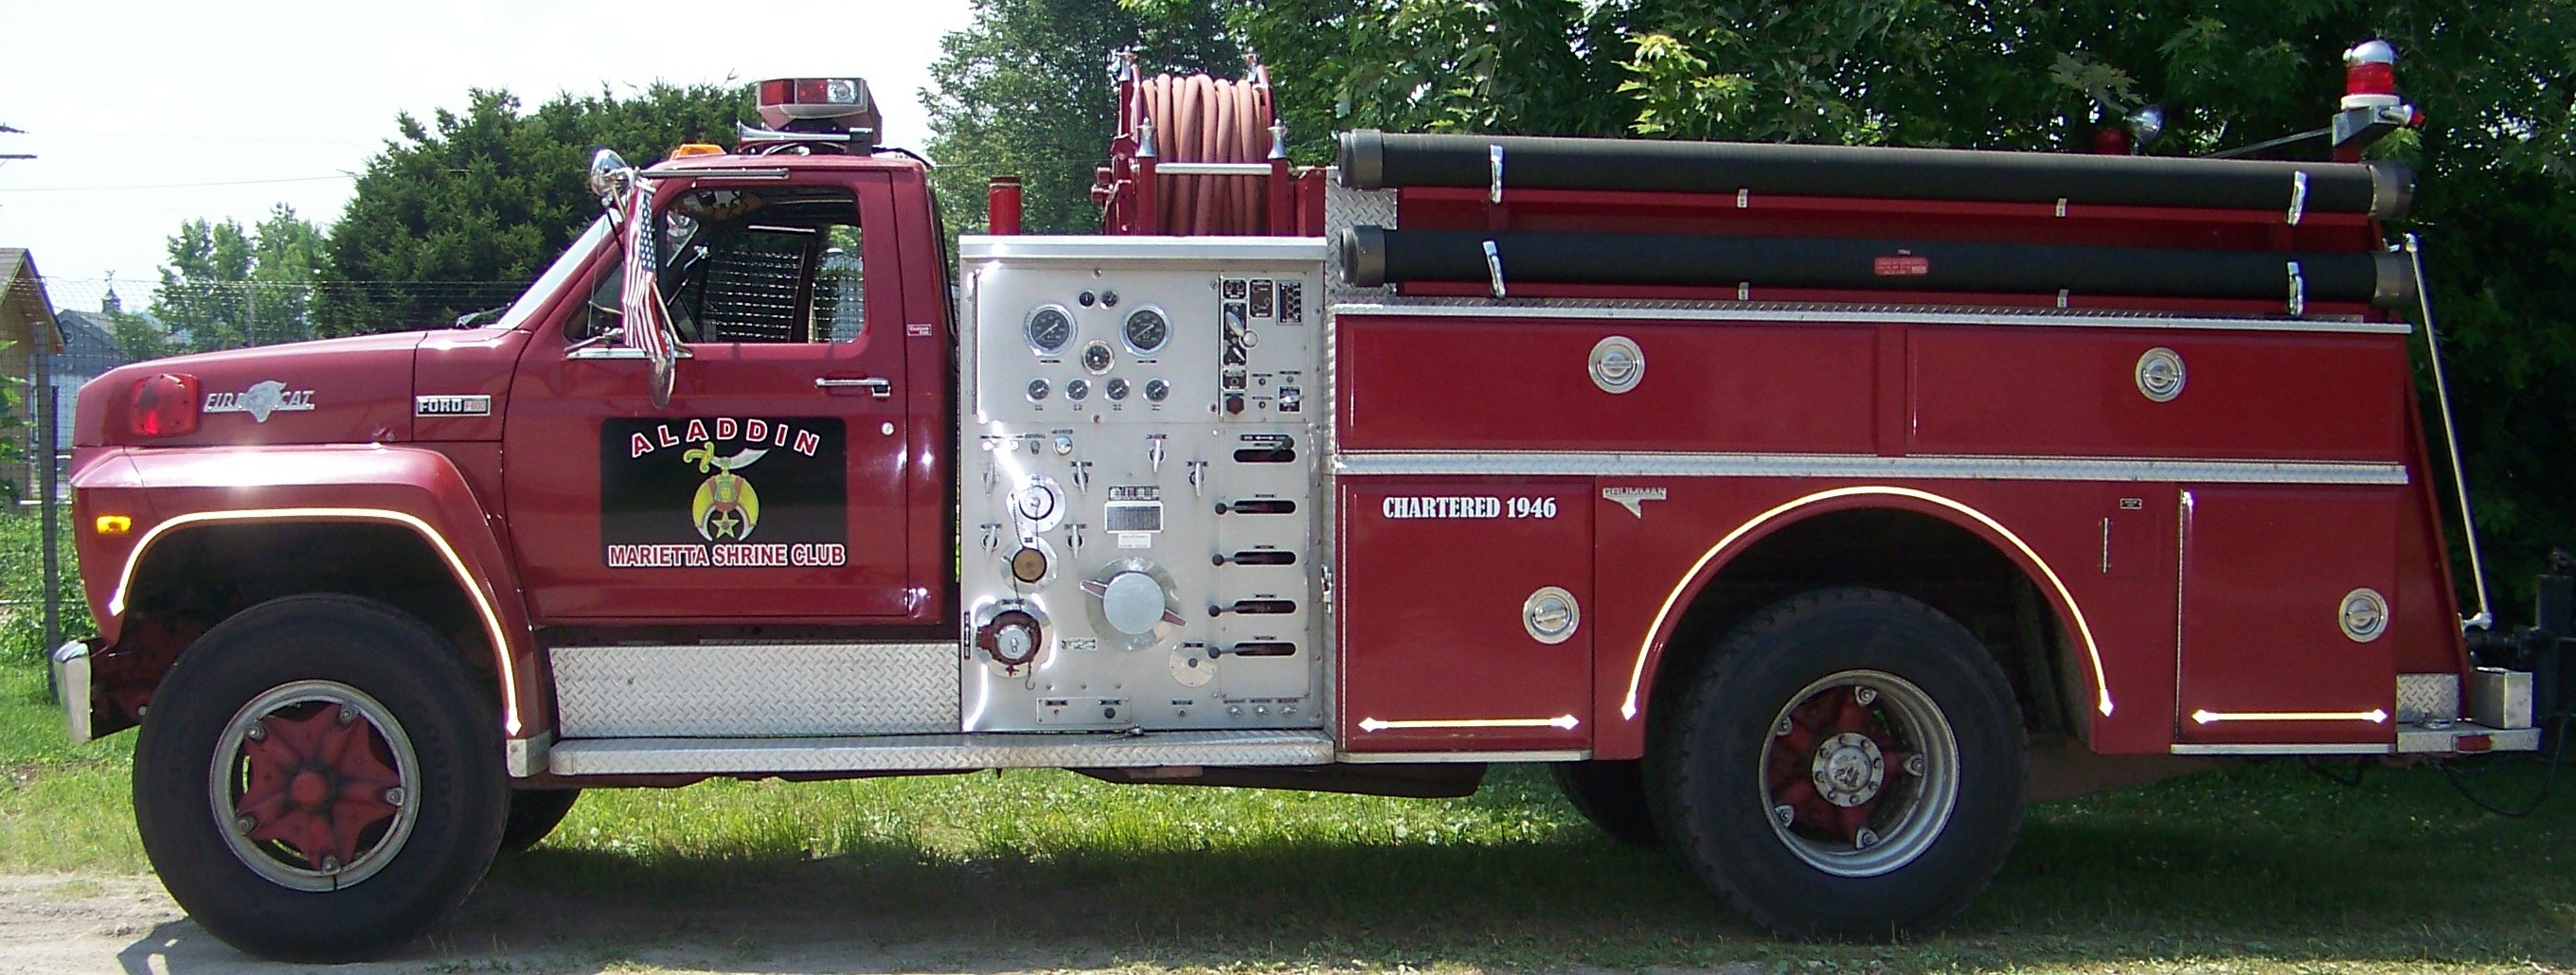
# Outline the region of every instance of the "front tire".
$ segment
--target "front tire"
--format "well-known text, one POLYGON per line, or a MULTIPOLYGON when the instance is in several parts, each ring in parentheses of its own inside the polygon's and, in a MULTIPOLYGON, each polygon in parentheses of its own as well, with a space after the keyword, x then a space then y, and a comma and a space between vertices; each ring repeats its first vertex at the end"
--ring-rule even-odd
POLYGON ((419 621, 385 604, 337 594, 281 598, 246 610, 208 631, 180 660, 157 689, 135 749, 134 796, 140 840, 169 893, 203 929, 243 951, 280 961, 335 962, 367 958, 403 944, 458 905, 487 870, 500 841, 507 803, 498 716, 449 643, 419 621))
POLYGON ((1795 938, 1891 938, 1935 926, 1963 908, 2000 870, 2019 826, 2027 758, 2021 719, 2009 682, 1990 654, 1960 625, 1923 603, 1880 590, 1840 589, 1802 595, 1759 612, 1736 628, 1704 664, 1650 753, 1649 786, 1663 839, 1701 880, 1765 928, 1795 938))

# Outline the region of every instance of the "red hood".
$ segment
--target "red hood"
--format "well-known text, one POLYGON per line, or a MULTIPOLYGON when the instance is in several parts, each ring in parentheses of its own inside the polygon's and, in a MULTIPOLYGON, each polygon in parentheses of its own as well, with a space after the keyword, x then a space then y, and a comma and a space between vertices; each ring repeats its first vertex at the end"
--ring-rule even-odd
POLYGON ((230 444, 399 442, 413 439, 413 359, 427 332, 406 332, 335 339, 181 356, 119 367, 86 384, 80 391, 74 424, 76 445, 172 446, 230 444), (142 439, 129 432, 127 416, 136 381, 161 373, 191 375, 199 382, 203 412, 197 431, 183 436, 142 439))

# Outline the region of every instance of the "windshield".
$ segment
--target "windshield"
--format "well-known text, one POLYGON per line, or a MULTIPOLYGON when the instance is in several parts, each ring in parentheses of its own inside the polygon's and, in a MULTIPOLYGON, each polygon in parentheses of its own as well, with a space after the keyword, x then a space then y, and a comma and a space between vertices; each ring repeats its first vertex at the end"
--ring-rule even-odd
POLYGON ((518 328, 583 265, 607 235, 607 220, 603 217, 592 222, 547 269, 494 323, 495 327, 518 328))

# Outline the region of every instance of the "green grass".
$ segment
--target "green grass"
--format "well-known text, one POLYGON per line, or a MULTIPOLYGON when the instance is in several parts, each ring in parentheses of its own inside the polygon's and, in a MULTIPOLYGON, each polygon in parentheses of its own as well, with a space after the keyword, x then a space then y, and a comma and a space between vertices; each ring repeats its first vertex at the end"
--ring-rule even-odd
MULTIPOLYGON (((683 789, 591 792, 546 845, 501 862, 450 938, 460 947, 543 935, 591 962, 648 968, 675 950, 710 956, 687 964, 751 965, 811 942, 862 940, 988 957, 1002 945, 1041 954, 1012 967, 1062 967, 1073 944, 1089 966, 1198 969, 1518 970, 1700 968, 1747 961, 1781 971, 2535 971, 2576 965, 2576 780, 2531 819, 2497 818, 2467 805, 2430 769, 2379 771, 2349 789, 2279 761, 2034 808, 2007 871, 1946 935, 1893 946, 1800 946, 1764 940, 1659 856, 1602 841, 1532 768, 1503 768, 1471 799, 1427 801, 1182 787, 1114 786, 1054 771, 824 783, 711 782, 683 789)), ((126 787, 131 733, 78 749, 64 747, 40 677, 0 670, 0 872, 132 873, 147 870, 133 836, 126 787)), ((2540 785, 2539 764, 2513 760, 2471 780, 2481 790, 2516 802, 2540 785)))

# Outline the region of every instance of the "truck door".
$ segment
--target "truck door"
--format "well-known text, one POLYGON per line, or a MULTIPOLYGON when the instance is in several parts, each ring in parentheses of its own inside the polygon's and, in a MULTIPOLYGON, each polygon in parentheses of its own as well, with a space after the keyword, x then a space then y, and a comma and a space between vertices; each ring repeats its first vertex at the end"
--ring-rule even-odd
POLYGON ((661 287, 682 342, 668 406, 652 406, 648 361, 615 338, 620 271, 614 256, 595 263, 588 303, 562 302, 523 356, 510 398, 504 433, 504 494, 524 582, 539 620, 899 622, 933 609, 907 568, 905 355, 890 180, 882 173, 840 173, 827 184, 803 185, 703 177, 664 200, 654 217, 661 287))

